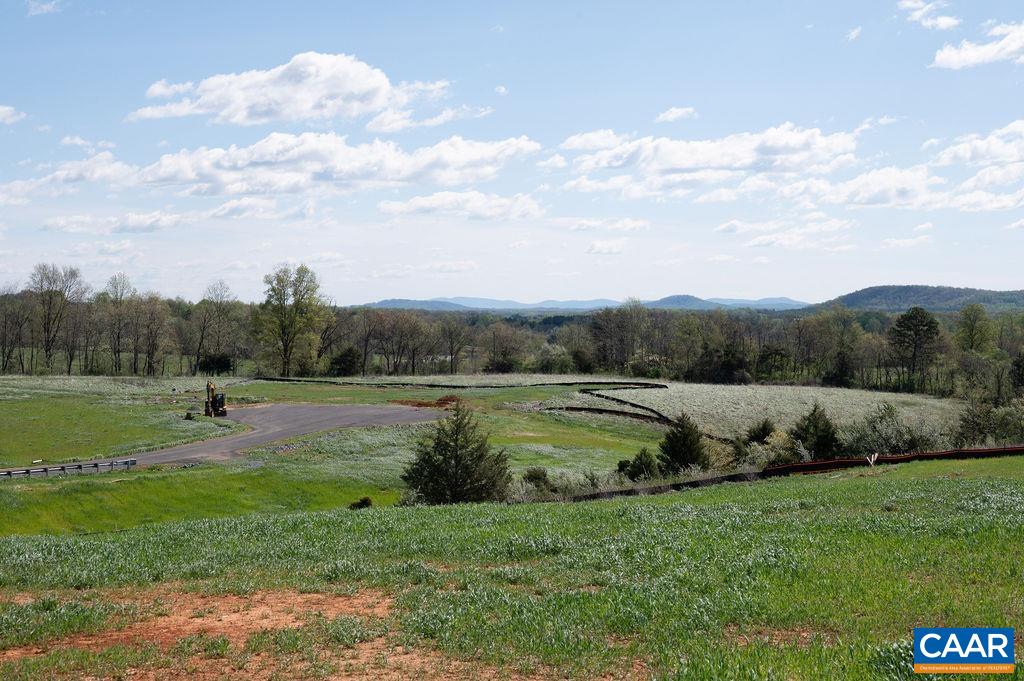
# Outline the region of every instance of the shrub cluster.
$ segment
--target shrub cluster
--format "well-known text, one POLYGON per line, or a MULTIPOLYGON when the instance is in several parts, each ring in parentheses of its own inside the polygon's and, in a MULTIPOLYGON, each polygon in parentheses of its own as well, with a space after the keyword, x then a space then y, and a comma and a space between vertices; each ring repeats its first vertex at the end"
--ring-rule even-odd
POLYGON ((1016 444, 1024 443, 1024 399, 1018 399, 1003 407, 996 407, 986 402, 972 402, 961 416, 955 439, 956 444, 963 446, 1016 444))
POLYGON ((697 425, 684 411, 674 422, 659 445, 659 451, 656 457, 646 448, 642 448, 631 460, 621 460, 618 465, 618 472, 634 481, 659 477, 676 476, 690 469, 707 470, 710 466, 710 457, 697 425))

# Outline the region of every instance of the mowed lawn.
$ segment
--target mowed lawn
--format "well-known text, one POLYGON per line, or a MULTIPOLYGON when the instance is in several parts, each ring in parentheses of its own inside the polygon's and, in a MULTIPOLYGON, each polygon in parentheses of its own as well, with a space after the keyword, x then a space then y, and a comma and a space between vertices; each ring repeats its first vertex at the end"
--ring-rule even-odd
MULTIPOLYGON (((574 504, 490 505, 251 514, 241 517, 155 524, 123 532, 82 536, 11 536, 0 539, 0 621, 7 624, 0 648, 28 641, 42 644, 78 631, 111 628, 134 616, 120 605, 128 595, 158 586, 213 594, 288 589, 306 592, 385 592, 397 597, 384 625, 369 635, 444 656, 544 678, 636 675, 688 679, 911 679, 908 642, 914 626, 1024 626, 1024 468, 1020 457, 977 461, 931 462, 723 486, 645 498, 574 504), (56 601, 45 608, 31 604, 45 594, 56 601)), ((125 673, 129 669, 185 670, 199 657, 131 647, 78 653, 57 650, 0 667, 0 677, 125 673)), ((327 644, 287 654, 291 673, 321 675, 339 672, 342 649, 327 644)), ((206 654, 203 664, 244 672, 252 662, 234 649, 206 654)))

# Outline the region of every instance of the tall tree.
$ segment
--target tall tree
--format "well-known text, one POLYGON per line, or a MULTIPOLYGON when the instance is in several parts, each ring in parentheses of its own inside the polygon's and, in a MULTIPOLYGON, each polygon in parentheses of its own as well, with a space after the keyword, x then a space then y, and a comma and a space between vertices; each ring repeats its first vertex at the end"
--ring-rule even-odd
POLYGON ((889 332, 889 341, 892 351, 905 372, 905 382, 911 391, 919 386, 919 379, 930 366, 937 351, 940 336, 939 325, 934 315, 920 307, 913 307, 899 316, 889 332))
POLYGON ((314 332, 327 310, 319 292, 320 286, 316 274, 303 264, 293 269, 287 265, 282 265, 264 278, 266 300, 260 305, 257 317, 257 331, 262 341, 269 347, 279 364, 280 375, 287 377, 292 373, 295 350, 304 337, 314 332))
POLYGON ((956 331, 956 339, 957 345, 962 351, 985 353, 993 347, 994 335, 994 328, 983 306, 979 304, 971 304, 962 309, 957 320, 956 331))

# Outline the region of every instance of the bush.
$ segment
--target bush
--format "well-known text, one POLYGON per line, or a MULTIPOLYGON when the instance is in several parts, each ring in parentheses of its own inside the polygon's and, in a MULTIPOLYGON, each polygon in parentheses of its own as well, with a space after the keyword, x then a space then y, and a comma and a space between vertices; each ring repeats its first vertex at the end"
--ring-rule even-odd
POLYGON ((660 444, 658 458, 662 475, 677 475, 687 468, 694 466, 704 469, 709 468, 709 458, 699 430, 695 422, 684 412, 674 423, 660 444))
POLYGON ((572 351, 571 356, 576 371, 583 374, 589 374, 594 372, 594 361, 590 353, 581 348, 572 351))
POLYGON ((371 507, 372 505, 372 500, 369 496, 364 496, 357 501, 352 503, 347 507, 351 510, 358 510, 371 507))
POLYGON ((659 474, 659 465, 657 459, 646 447, 642 447, 632 460, 623 460, 619 462, 618 471, 632 481, 646 480, 657 478, 659 474))
POLYGON ((972 402, 961 415, 955 439, 958 445, 967 446, 986 444, 1017 444, 1024 443, 1024 399, 1013 400, 1007 407, 997 408, 986 402, 972 402))
POLYGON ((819 404, 815 403, 810 412, 800 419, 789 432, 790 436, 801 446, 807 450, 815 460, 834 459, 840 450, 840 441, 836 426, 819 404))
POLYGON ((745 440, 746 444, 754 443, 763 444, 776 430, 775 424, 767 417, 752 426, 746 431, 745 440))
POLYGON ((523 475, 523 481, 532 486, 539 492, 554 492, 556 490, 550 479, 546 468, 540 467, 529 467, 523 475))
POLYGON ((753 468, 759 470, 771 466, 793 463, 800 461, 796 445, 792 438, 785 432, 776 430, 761 443, 756 442, 746 443, 743 449, 743 458, 735 461, 736 466, 742 468, 753 468))
POLYGON ((361 372, 362 354, 356 347, 348 346, 335 356, 331 358, 328 370, 328 375, 337 377, 348 376, 353 376, 361 372))
POLYGON ((479 424, 471 409, 460 400, 456 400, 449 415, 436 424, 432 434, 417 444, 415 458, 400 476, 419 500, 432 504, 492 501, 506 500, 511 477, 505 450, 493 451, 489 443, 488 435, 480 430, 479 424))
POLYGON ((218 375, 231 373, 234 365, 231 355, 224 353, 212 353, 202 355, 198 363, 197 368, 198 372, 207 375, 218 375))
POLYGON ((553 374, 565 374, 570 373, 573 369, 573 360, 563 346, 546 343, 537 351, 535 362, 535 368, 538 373, 553 374))
POLYGON ((938 439, 935 435, 913 427, 903 420, 897 408, 889 403, 883 403, 861 421, 845 429, 843 436, 844 448, 852 454, 869 455, 874 453, 885 454, 899 454, 932 450, 938 446, 938 439))

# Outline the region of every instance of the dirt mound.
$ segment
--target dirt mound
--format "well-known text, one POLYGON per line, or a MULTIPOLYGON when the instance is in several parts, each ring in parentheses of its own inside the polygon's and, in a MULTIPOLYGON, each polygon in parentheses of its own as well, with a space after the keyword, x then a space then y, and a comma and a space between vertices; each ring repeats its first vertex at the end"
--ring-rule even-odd
POLYGON ((448 407, 457 401, 459 397, 455 395, 446 395, 434 401, 416 400, 391 400, 390 403, 416 407, 433 408, 439 408, 443 409, 448 407))

